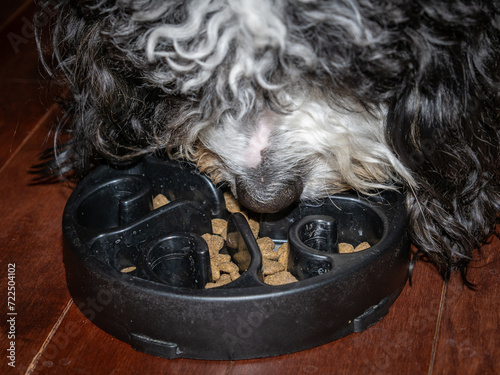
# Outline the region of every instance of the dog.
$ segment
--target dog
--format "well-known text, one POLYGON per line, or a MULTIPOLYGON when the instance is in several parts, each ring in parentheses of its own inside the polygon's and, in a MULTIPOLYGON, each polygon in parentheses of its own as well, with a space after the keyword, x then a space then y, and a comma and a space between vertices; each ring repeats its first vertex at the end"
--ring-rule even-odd
POLYGON ((217 183, 225 183, 245 206, 256 212, 276 212, 299 200, 315 200, 350 189, 368 195, 387 188, 405 193, 410 237, 420 253, 430 260, 445 278, 458 269, 467 285, 467 270, 474 253, 496 232, 500 202, 500 4, 492 0, 402 0, 386 1, 364 0, 171 0, 109 0, 59 1, 47 0, 38 2, 38 20, 50 18, 50 26, 37 30, 37 41, 43 58, 51 49, 51 57, 41 59, 54 80, 70 88, 62 105, 66 113, 55 129, 54 163, 60 175, 87 173, 96 162, 125 163, 152 153, 190 160, 217 183), (70 134, 70 142, 62 142, 63 134, 70 134))

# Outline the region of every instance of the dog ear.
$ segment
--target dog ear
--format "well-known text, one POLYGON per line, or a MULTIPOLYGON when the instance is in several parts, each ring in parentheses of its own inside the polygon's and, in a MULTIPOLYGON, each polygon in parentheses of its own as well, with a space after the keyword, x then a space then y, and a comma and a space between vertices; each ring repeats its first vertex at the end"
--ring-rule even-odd
POLYGON ((395 97, 389 107, 386 128, 388 141, 400 159, 412 172, 417 184, 407 188, 407 201, 412 239, 419 249, 425 252, 446 278, 452 269, 459 269, 465 282, 467 267, 473 256, 473 250, 481 247, 495 231, 500 202, 500 103, 498 89, 500 85, 500 72, 497 65, 500 58, 498 36, 494 39, 487 31, 474 35, 475 43, 462 41, 446 47, 441 46, 433 52, 434 60, 421 65, 420 69, 395 97))

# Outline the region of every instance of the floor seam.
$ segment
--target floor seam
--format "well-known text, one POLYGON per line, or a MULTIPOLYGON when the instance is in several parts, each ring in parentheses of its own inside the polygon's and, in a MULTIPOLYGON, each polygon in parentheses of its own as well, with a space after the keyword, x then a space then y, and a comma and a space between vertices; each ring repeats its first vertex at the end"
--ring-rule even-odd
POLYGON ((232 370, 234 364, 234 361, 231 361, 225 375, 231 375, 229 374, 233 371, 232 370))
POLYGON ((66 305, 63 311, 49 333, 45 340, 40 349, 31 362, 25 374, 28 375, 32 374, 36 367, 45 350, 55 335, 63 321, 66 316, 69 309, 73 303, 73 301, 71 298, 66 305))
POLYGON ((440 298, 440 302, 438 312, 437 320, 434 335, 429 366, 428 371, 428 375, 432 375, 437 352, 437 348, 439 339, 441 324, 442 319, 443 315, 445 300, 448 281, 444 281, 440 298))

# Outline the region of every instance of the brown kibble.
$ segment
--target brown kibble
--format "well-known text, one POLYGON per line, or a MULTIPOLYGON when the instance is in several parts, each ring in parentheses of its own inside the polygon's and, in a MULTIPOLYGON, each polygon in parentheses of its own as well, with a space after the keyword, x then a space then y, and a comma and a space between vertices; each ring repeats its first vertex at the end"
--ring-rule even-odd
POLYGON ((215 282, 210 282, 205 285, 205 289, 209 289, 214 288, 219 286, 221 285, 219 285, 215 282))
POLYGON ((217 235, 212 235, 211 238, 212 245, 215 247, 213 248, 217 250, 215 251, 219 251, 223 248, 224 244, 224 239, 221 237, 217 235))
POLYGON ((247 270, 249 266, 251 261, 251 257, 250 254, 246 251, 240 251, 242 252, 238 252, 233 255, 234 260, 242 272, 247 270))
POLYGON ((284 252, 279 256, 278 260, 278 264, 279 263, 285 267, 286 270, 288 268, 289 258, 289 254, 288 252, 284 252))
POLYGON ((225 202, 226 206, 226 209, 231 213, 239 212, 241 211, 241 207, 239 203, 233 195, 229 192, 225 192, 224 195, 225 202))
POLYGON ((225 263, 220 263, 219 262, 218 267, 221 272, 224 272, 230 274, 235 273, 239 273, 239 268, 235 263, 231 262, 223 262, 225 263))
POLYGON ((263 274, 266 275, 271 275, 285 270, 285 267, 281 264, 276 261, 264 258, 262 261, 263 274))
POLYGON ((354 248, 351 244, 345 243, 339 243, 338 246, 338 252, 341 253, 350 253, 354 252, 354 248))
POLYGON ((271 250, 275 251, 274 250, 275 245, 273 240, 269 237, 264 237, 257 239, 257 241, 256 241, 260 249, 271 250))
POLYGON ((278 253, 273 250, 266 249, 262 249, 261 252, 262 256, 264 259, 268 259, 276 261, 280 258, 279 257, 278 253))
POLYGON ((354 252, 356 252, 360 251, 365 250, 371 247, 369 243, 367 242, 363 242, 361 243, 357 246, 356 247, 354 250, 354 252))
POLYGON ((225 240, 226 240, 227 234, 227 221, 223 219, 221 219, 215 218, 217 219, 212 219, 211 224, 212 222, 212 229, 213 233, 220 236, 225 240))
POLYGON ((224 239, 221 237, 217 235, 212 235, 209 233, 205 233, 207 234, 202 235, 202 237, 206 242, 207 243, 210 255, 211 258, 218 254, 221 249, 223 248, 224 244, 224 239))
POLYGON ((280 246, 279 247, 276 251, 280 256, 284 253, 289 253, 289 245, 287 241, 280 246))
POLYGON ((288 268, 289 257, 290 251, 288 242, 284 242, 276 251, 279 256, 278 259, 278 263, 282 264, 285 268, 285 269, 288 268))
POLYGON ((218 280, 218 281, 211 283, 207 283, 205 286, 206 289, 208 289, 225 285, 231 282, 232 280, 230 275, 228 274, 222 274, 218 280))
POLYGON ((260 231, 260 226, 259 222, 253 219, 247 219, 249 226, 253 234, 254 238, 258 239, 259 229, 260 231))
POLYGON ((221 275, 219 267, 214 262, 210 262, 211 267, 212 279, 212 280, 216 282, 217 281, 220 279, 221 275))
POLYGON ((129 266, 131 267, 127 267, 120 270, 121 273, 129 273, 135 271, 137 268, 134 266, 129 266))
POLYGON ((231 260, 231 256, 228 254, 224 254, 218 253, 220 254, 215 254, 211 261, 215 262, 217 264, 228 262, 232 261, 231 260))
POLYGON ((230 275, 228 274, 221 274, 221 278, 219 279, 219 283, 223 285, 228 284, 231 280, 230 275))
POLYGON ((169 203, 170 201, 162 194, 157 194, 153 199, 153 209, 156 209, 169 203))
POLYGON ((239 240, 240 236, 238 232, 232 232, 228 234, 226 239, 227 243, 227 246, 234 249, 238 248, 239 240))
POLYGON ((279 258, 279 254, 275 251, 274 252, 275 244, 270 237, 265 237, 257 239, 257 243, 262 255, 263 259, 277 260, 279 258))
POLYGON ((287 271, 282 271, 265 277, 264 282, 269 285, 282 285, 291 283, 299 281, 289 272, 287 271))

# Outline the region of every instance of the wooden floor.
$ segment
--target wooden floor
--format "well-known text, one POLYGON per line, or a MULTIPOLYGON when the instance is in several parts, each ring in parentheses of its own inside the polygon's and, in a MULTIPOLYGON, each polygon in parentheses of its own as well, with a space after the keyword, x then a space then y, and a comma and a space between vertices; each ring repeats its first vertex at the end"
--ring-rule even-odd
POLYGON ((475 292, 463 288, 456 274, 446 285, 429 265, 420 262, 416 267, 413 286, 407 285, 385 319, 364 332, 306 351, 273 358, 238 361, 201 361, 180 359, 168 360, 137 352, 94 326, 74 305, 66 288, 62 252, 61 215, 72 187, 65 184, 30 186, 31 177, 27 172, 43 148, 51 144, 47 135, 56 110, 44 94, 31 26, 32 5, 28 2, 2 1, 3 14, 0 18, 0 256, 2 322, 0 374, 223 374, 227 375, 288 373, 295 374, 500 374, 500 310, 498 306, 500 294, 500 240, 494 239, 475 260, 469 277, 478 285, 475 292), (9 324, 7 286, 8 264, 15 264, 15 325, 9 324), (15 369, 9 366, 9 347, 12 340, 15 345, 15 369), (16 338, 11 340, 6 336, 13 328, 16 338))

